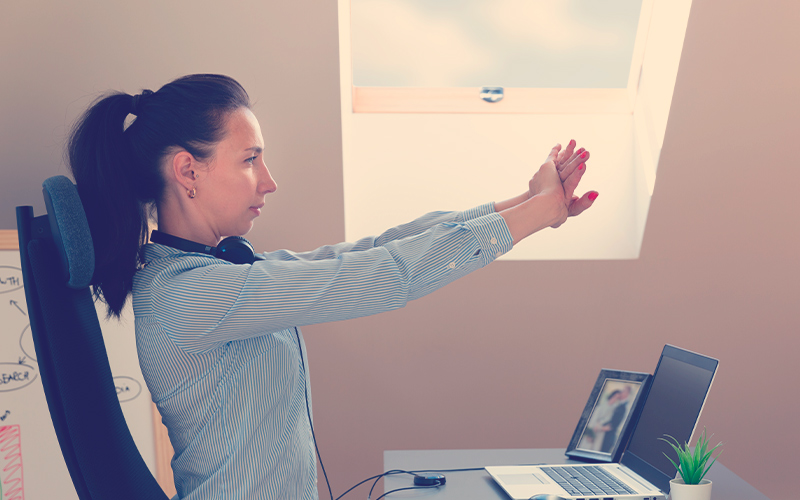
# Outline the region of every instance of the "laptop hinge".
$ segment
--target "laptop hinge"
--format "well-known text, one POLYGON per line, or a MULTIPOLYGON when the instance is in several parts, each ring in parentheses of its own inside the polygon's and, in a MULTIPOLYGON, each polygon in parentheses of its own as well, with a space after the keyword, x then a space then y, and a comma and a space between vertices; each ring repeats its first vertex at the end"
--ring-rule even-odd
POLYGON ((642 492, 647 492, 657 490, 654 485, 650 485, 648 481, 646 481, 633 471, 625 467, 618 467, 617 470, 620 473, 624 474, 634 482, 640 487, 642 492))

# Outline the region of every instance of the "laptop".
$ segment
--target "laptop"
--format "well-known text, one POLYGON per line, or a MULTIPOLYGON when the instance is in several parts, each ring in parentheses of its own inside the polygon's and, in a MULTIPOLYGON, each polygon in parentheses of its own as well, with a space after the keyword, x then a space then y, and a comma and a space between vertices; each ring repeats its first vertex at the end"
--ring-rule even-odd
POLYGON ((573 500, 665 500, 669 490, 669 481, 676 477, 676 470, 664 453, 675 454, 669 445, 659 439, 668 433, 682 443, 690 441, 716 373, 718 360, 666 344, 663 350, 642 410, 619 464, 567 464, 528 466, 491 466, 484 468, 509 496, 517 500, 529 500, 533 495, 550 494, 573 500))

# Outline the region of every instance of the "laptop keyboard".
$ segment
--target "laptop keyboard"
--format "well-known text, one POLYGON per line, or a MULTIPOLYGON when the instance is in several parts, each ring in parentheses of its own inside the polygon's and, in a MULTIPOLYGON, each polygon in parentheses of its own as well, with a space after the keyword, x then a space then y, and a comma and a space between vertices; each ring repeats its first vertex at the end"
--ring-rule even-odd
POLYGON ((568 494, 575 496, 602 495, 615 495, 634 494, 634 491, 614 477, 601 467, 589 465, 585 466, 563 467, 554 466, 540 467, 548 476, 566 490, 568 494))

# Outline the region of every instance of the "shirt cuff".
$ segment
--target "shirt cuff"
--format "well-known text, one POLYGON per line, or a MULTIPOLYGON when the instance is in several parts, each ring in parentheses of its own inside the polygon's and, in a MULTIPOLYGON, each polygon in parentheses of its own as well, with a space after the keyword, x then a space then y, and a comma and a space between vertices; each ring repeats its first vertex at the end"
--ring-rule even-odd
POLYGON ((494 206, 494 202, 490 202, 485 204, 475 207, 459 213, 455 220, 458 222, 463 222, 471 220, 490 214, 495 213, 494 206))
POLYGON ((507 226, 505 220, 500 214, 492 212, 486 215, 464 222, 463 225, 473 233, 478 241, 481 251, 481 256, 485 265, 491 262, 505 253, 511 250, 513 246, 513 239, 507 226))

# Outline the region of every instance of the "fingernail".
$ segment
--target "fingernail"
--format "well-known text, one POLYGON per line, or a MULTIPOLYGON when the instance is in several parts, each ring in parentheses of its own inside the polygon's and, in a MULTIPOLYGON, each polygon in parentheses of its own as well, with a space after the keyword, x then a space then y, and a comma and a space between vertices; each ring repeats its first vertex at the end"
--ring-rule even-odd
POLYGON ((569 144, 570 146, 574 146, 576 143, 577 142, 573 139, 571 139, 569 144))
POLYGON ((585 163, 581 163, 578 168, 578 170, 583 170, 584 166, 585 168, 585 163))
POLYGON ((590 192, 592 193, 589 193, 588 197, 592 202, 595 201, 599 194, 600 193, 594 192, 590 192))
POLYGON ((583 152, 580 156, 580 158, 585 159, 587 156, 586 152, 583 152))

